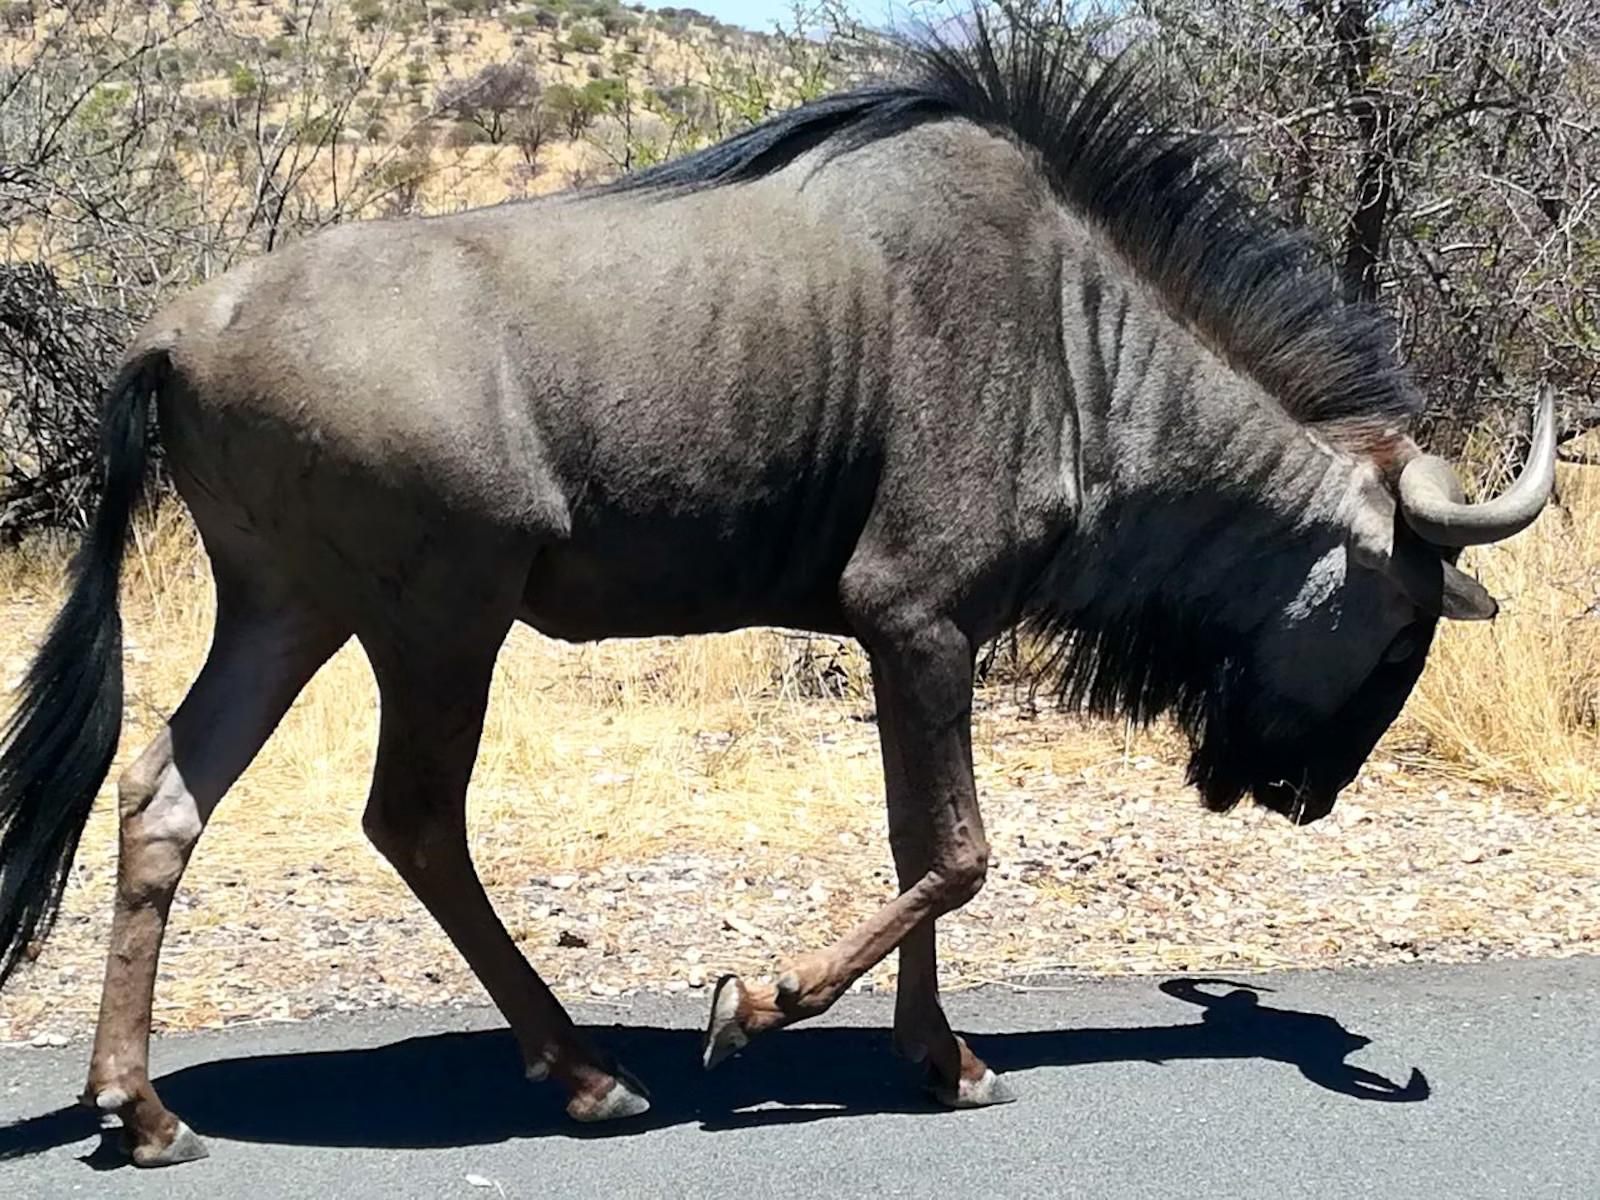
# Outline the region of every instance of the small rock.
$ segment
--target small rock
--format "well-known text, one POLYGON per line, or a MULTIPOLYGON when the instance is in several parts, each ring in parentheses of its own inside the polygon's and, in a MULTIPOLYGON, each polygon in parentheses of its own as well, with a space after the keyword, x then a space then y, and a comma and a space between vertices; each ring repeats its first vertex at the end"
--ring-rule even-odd
POLYGON ((769 942, 773 941, 772 935, 765 930, 744 919, 732 914, 727 914, 723 916, 724 925, 730 930, 758 940, 769 942))
POLYGON ((589 944, 588 939, 581 935, 563 929, 559 934, 557 940, 557 946, 563 948, 586 948, 589 944))
POLYGON ((551 876, 549 880, 549 886, 557 890, 566 890, 576 885, 579 881, 579 877, 575 875, 565 874, 551 876))
POLYGON ((58 1048, 67 1046, 70 1042, 67 1037, 58 1033, 45 1032, 37 1035, 31 1040, 30 1045, 36 1048, 58 1048))
POLYGON ((706 980, 705 970, 699 965, 691 965, 685 976, 685 981, 688 987, 698 989, 704 987, 706 980))

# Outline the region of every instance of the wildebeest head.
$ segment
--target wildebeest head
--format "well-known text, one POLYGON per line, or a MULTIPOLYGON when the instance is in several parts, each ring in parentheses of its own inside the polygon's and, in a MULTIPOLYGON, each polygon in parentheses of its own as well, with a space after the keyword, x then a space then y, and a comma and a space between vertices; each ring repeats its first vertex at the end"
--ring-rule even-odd
MULTIPOLYGON (((1047 599, 1034 626, 1055 648, 1065 702, 1141 721, 1170 712, 1192 740, 1189 777, 1210 809, 1226 810, 1246 796, 1300 824, 1324 817, 1403 707, 1424 666, 1439 619, 1484 620, 1496 614, 1496 601, 1454 562, 1460 547, 1503 540, 1530 524, 1550 498, 1555 458, 1553 399, 1544 393, 1527 467, 1505 494, 1482 504, 1466 504, 1450 466, 1403 443, 1410 461, 1391 479, 1369 461, 1356 470, 1338 516, 1299 532, 1292 545, 1271 544, 1261 562, 1232 571, 1225 604, 1161 590, 1130 603, 1052 608, 1047 599)), ((1181 566, 1171 572, 1178 589, 1193 571, 1181 566)))
POLYGON ((1254 638, 1241 639, 1211 663, 1211 684, 1186 715, 1195 747, 1189 773, 1210 808, 1228 808, 1245 794, 1299 824, 1325 816, 1402 708, 1424 666, 1439 618, 1478 621, 1494 617, 1498 605, 1484 588, 1454 564, 1460 547, 1503 540, 1530 524, 1550 498, 1555 457, 1553 398, 1544 391, 1528 466, 1511 488, 1491 502, 1466 504, 1452 468, 1438 458, 1413 452, 1392 491, 1373 473, 1352 491, 1347 539, 1326 546, 1254 638))

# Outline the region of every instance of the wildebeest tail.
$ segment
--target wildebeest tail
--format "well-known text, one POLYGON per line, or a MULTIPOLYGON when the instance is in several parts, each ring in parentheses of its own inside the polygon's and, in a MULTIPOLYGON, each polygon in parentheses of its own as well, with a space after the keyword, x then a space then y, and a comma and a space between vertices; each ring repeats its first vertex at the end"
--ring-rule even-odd
POLYGON ((0 986, 36 941, 47 935, 53 923, 83 829, 119 743, 122 709, 122 636, 119 606, 119 577, 133 510, 142 488, 147 457, 150 401, 166 365, 166 350, 151 350, 128 360, 107 392, 101 432, 102 490, 91 529, 70 566, 70 593, 22 681, 15 710, 0 733, 0 986))

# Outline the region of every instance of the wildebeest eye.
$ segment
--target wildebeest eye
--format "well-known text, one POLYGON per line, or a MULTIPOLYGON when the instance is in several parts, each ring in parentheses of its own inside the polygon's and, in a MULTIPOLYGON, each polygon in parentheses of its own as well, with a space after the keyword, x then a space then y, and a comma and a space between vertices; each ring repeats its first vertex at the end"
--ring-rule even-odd
POLYGON ((1396 636, 1385 651, 1382 660, 1387 663, 1397 663, 1402 662, 1409 658, 1415 653, 1417 646, 1417 639, 1411 630, 1405 630, 1396 636))

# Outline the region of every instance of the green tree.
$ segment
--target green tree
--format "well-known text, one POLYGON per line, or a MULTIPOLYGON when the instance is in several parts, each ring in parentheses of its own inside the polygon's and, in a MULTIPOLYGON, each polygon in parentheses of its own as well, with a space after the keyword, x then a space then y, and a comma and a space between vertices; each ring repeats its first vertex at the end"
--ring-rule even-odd
POLYGON ((591 83, 580 89, 563 83, 554 85, 547 89, 544 96, 544 107, 564 131, 569 139, 576 139, 595 122, 604 110, 605 105, 601 95, 592 90, 596 83, 591 83))
POLYGON ((579 26, 568 31, 567 41, 572 50, 582 54, 597 54, 604 48, 605 40, 602 35, 587 27, 579 26))
POLYGON ((532 110, 539 104, 540 83, 532 67, 522 61, 487 65, 467 79, 453 81, 440 87, 437 96, 438 108, 480 129, 491 143, 498 144, 505 135, 508 123, 518 115, 532 110))

